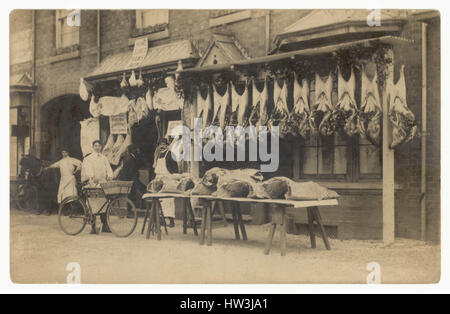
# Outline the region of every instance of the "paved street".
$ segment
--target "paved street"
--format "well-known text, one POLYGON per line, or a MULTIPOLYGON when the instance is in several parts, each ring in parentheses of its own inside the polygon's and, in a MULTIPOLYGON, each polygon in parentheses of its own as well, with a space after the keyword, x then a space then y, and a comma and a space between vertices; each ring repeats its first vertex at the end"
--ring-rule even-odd
POLYGON ((428 245, 418 241, 400 239, 393 245, 387 247, 378 241, 349 241, 331 240, 332 251, 326 251, 322 242, 318 242, 318 248, 314 250, 310 248, 309 237, 288 235, 288 247, 287 256, 281 258, 279 248, 279 234, 275 238, 273 251, 266 257, 263 252, 268 226, 247 226, 249 242, 233 241, 234 233, 232 225, 214 230, 214 242, 212 247, 200 246, 197 239, 189 229, 189 235, 183 235, 180 220, 174 229, 169 229, 169 235, 158 241, 153 238, 147 240, 140 233, 142 217, 135 232, 131 237, 123 239, 117 238, 110 234, 90 235, 88 228, 81 234, 75 237, 65 235, 59 228, 56 216, 37 216, 22 212, 11 210, 11 279, 16 283, 65 283, 69 273, 66 269, 67 263, 76 262, 81 266, 81 283, 365 283, 369 273, 366 269, 368 263, 377 262, 381 265, 382 283, 433 283, 440 280, 440 246, 428 245))

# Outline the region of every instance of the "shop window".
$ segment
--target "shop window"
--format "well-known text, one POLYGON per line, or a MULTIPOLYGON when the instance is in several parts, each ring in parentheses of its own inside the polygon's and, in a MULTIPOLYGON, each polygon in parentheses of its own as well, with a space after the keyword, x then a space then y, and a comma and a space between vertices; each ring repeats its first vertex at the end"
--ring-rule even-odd
POLYGON ((152 33, 165 30, 169 22, 169 10, 136 10, 136 20, 135 29, 142 32, 143 34, 152 33))
POLYGON ((349 142, 336 134, 332 137, 312 136, 302 146, 300 151, 301 155, 300 160, 302 164, 301 168, 303 177, 346 177, 349 169, 348 164, 350 152, 349 153, 350 147, 349 142))
POLYGON ((348 181, 357 181, 360 179, 372 179, 381 178, 381 172, 382 168, 381 159, 381 147, 376 146, 363 139, 344 137, 337 134, 331 137, 311 136, 309 140, 303 142, 300 147, 300 178, 323 179, 342 179, 348 181))
POLYGON ((71 51, 65 51, 64 49, 76 47, 74 48, 78 49, 79 42, 79 33, 80 13, 72 10, 56 10, 56 44, 57 54, 68 52, 71 51))

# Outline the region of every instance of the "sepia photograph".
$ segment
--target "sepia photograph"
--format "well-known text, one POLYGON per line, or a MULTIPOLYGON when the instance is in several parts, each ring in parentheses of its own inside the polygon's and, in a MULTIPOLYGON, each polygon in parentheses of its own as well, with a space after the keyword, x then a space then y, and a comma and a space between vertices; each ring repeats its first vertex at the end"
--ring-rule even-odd
MULTIPOLYGON (((12 284, 438 284, 441 277, 441 12, 435 9, 192 9, 14 9, 9 15, 9 274, 12 284)), ((268 307, 263 301, 253 300, 247 305, 253 309, 268 307)), ((185 301, 179 307, 195 309, 200 304, 185 301)))

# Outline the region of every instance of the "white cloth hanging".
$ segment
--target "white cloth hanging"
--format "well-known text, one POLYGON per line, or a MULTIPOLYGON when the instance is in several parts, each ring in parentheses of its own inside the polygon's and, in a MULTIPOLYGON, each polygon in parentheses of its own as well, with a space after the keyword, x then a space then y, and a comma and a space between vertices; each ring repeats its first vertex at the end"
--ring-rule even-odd
POLYGON ((92 152, 92 144, 94 140, 99 140, 100 134, 100 127, 98 118, 90 118, 80 122, 81 127, 80 134, 80 144, 82 149, 83 157, 92 152))
POLYGON ((100 114, 104 116, 114 116, 128 111, 128 104, 129 100, 124 94, 120 97, 104 96, 99 99, 98 103, 100 114))

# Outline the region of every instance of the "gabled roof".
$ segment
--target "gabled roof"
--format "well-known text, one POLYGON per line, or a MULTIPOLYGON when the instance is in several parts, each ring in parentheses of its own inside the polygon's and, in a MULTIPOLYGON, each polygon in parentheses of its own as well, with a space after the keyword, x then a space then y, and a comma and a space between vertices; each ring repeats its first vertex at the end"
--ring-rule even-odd
MULTIPOLYGON (((143 70, 161 67, 171 64, 176 65, 178 61, 193 59, 197 60, 199 57, 195 51, 190 40, 183 40, 175 42, 149 48, 147 53, 139 68, 143 70)), ((132 60, 133 50, 120 53, 114 54, 107 57, 90 73, 84 79, 93 79, 115 75, 124 72, 133 70, 134 68, 130 67, 130 61, 132 60)))
POLYGON ((197 64, 197 67, 200 67, 215 64, 219 64, 232 63, 238 61, 245 60, 250 58, 247 52, 237 40, 231 35, 218 34, 214 34, 209 45, 204 54, 197 64))
POLYGON ((12 75, 10 77, 10 91, 13 92, 21 91, 22 92, 31 92, 35 87, 32 80, 31 76, 27 73, 22 73, 24 74, 20 74, 12 75))
POLYGON ((348 34, 363 33, 386 33, 399 31, 402 24, 406 21, 407 15, 406 11, 396 10, 380 10, 380 26, 368 26, 368 18, 375 10, 314 10, 286 28, 277 35, 275 41, 280 46, 287 43, 307 41, 319 38, 329 37, 348 34))

